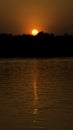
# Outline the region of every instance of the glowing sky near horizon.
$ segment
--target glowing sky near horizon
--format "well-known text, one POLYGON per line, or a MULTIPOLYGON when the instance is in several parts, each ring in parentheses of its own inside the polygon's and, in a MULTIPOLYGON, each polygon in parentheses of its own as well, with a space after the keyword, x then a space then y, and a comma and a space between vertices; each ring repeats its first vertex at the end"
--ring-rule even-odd
POLYGON ((62 34, 66 32, 68 33, 72 33, 73 35, 73 0, 0 0, 0 33, 4 33, 2 32, 9 33, 18 34, 27 33, 31 33, 31 30, 35 28, 39 30, 40 31, 45 31, 43 32, 62 34))

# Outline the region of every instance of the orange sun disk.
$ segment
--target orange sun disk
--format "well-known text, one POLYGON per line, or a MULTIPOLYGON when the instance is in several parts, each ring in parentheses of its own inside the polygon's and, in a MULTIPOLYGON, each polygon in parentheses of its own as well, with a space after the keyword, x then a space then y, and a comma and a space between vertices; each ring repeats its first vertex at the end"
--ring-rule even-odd
POLYGON ((33 29, 32 31, 32 35, 35 36, 40 32, 36 29, 33 29))

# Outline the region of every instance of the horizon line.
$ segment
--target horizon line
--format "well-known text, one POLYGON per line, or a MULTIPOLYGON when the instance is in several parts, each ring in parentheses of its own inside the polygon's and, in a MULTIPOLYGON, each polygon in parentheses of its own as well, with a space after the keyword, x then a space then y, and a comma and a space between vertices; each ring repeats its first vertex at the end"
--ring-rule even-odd
POLYGON ((8 35, 17 36, 21 36, 26 35, 35 37, 39 35, 40 34, 44 34, 57 36, 73 36, 73 34, 66 32, 62 34, 56 34, 52 32, 50 33, 42 31, 41 31, 35 36, 31 35, 33 34, 25 33, 20 34, 22 33, 15 34, 6 32, 4 32, 0 33, 0 35, 8 35))

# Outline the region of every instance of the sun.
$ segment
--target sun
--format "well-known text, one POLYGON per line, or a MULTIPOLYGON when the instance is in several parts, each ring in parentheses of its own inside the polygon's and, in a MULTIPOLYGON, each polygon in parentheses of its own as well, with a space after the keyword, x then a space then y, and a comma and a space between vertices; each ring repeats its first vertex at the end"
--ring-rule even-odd
POLYGON ((35 36, 40 32, 36 29, 33 29, 32 31, 32 35, 35 36))

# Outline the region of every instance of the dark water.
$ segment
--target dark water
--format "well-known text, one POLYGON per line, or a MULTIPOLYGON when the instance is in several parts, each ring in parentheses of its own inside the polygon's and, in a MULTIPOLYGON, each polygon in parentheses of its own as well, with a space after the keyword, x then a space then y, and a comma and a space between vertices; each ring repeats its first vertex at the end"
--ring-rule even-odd
POLYGON ((0 63, 0 130, 73 130, 73 59, 43 59, 45 60, 40 59, 36 60, 37 59, 15 60, 16 59, 2 60, 1 58, 0 63))

